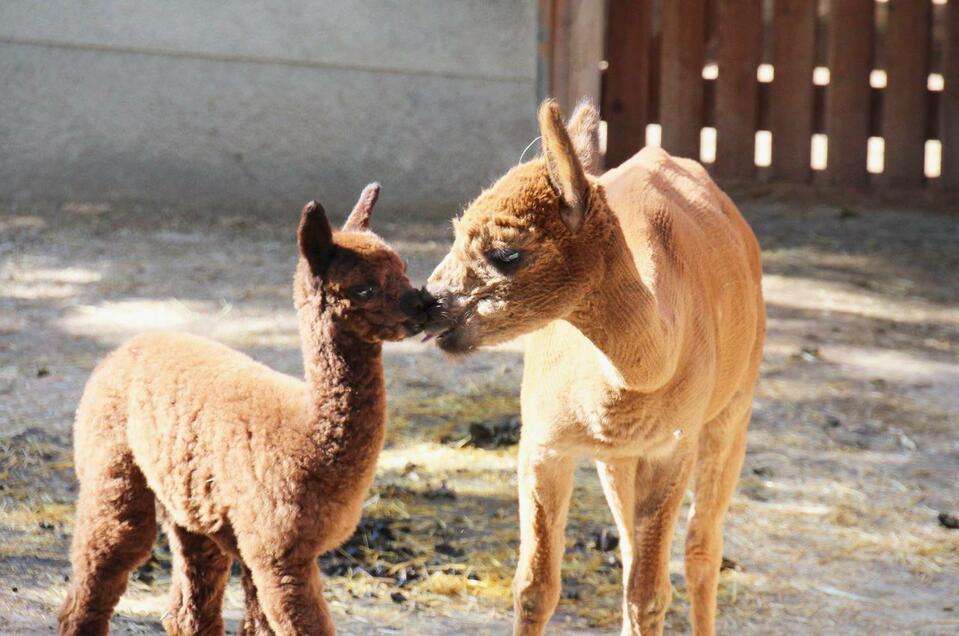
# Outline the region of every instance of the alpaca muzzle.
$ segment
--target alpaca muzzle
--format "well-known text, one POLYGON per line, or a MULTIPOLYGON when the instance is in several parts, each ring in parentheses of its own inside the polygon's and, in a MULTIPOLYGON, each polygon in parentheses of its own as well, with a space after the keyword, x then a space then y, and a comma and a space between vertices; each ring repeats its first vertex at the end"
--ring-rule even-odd
POLYGON ((412 333, 412 335, 423 331, 430 319, 430 309, 436 302, 434 298, 424 289, 418 290, 414 289, 404 293, 399 300, 399 306, 401 311, 411 319, 406 322, 407 327, 412 333))

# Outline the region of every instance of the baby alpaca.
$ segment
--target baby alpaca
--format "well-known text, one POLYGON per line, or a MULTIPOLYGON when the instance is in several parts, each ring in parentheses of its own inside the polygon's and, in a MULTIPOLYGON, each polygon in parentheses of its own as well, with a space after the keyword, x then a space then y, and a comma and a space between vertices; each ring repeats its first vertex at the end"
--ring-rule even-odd
POLYGON ((223 634, 221 602, 233 559, 242 559, 248 610, 243 632, 263 634, 334 634, 334 628, 323 597, 316 557, 348 539, 357 524, 384 437, 385 401, 381 341, 402 339, 421 330, 428 298, 410 286, 402 259, 367 227, 380 186, 368 185, 341 232, 333 233, 322 206, 312 201, 303 208, 298 232, 299 260, 294 279, 294 299, 298 314, 306 381, 281 374, 223 345, 184 333, 156 333, 138 336, 109 355, 92 374, 78 408, 75 426, 76 467, 80 488, 72 550, 73 584, 59 616, 60 635, 107 635, 112 610, 124 590, 131 570, 148 557, 156 536, 158 512, 173 552, 171 605, 163 620, 170 634, 223 634))
POLYGON ((700 164, 648 147, 615 169, 598 176, 598 112, 587 104, 577 109, 567 130, 555 102, 547 101, 539 112, 543 156, 515 167, 468 206, 455 224, 455 243, 426 286, 437 299, 435 331, 442 349, 462 353, 527 333, 521 397, 522 429, 519 453, 520 553, 514 584, 515 636, 541 636, 560 598, 560 567, 576 457, 592 457, 619 532, 623 569, 623 635, 661 635, 671 593, 668 564, 674 527, 688 482, 696 491, 686 539, 685 561, 693 634, 704 636, 715 634, 716 593, 723 545, 723 521, 740 472, 765 330, 759 245, 745 220, 700 164))

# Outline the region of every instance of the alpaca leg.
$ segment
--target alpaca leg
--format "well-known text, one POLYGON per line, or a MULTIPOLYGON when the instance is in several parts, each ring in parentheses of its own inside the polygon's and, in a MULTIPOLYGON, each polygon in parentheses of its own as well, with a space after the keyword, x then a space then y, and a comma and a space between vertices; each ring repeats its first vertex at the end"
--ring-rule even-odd
POLYGON ((208 537, 190 532, 169 522, 166 527, 173 563, 170 593, 170 609, 164 616, 163 622, 168 634, 178 636, 213 636, 223 634, 222 603, 232 558, 223 551, 216 542, 208 537))
MULTIPOLYGON (((157 532, 155 498, 129 453, 121 453, 100 466, 87 466, 77 502, 77 513, 71 555, 73 570, 72 586, 59 614, 58 634, 82 636, 106 635, 114 608, 126 587, 130 571, 149 557, 157 532)), ((105 449, 100 457, 110 457, 105 449)))
POLYGON ((710 636, 715 634, 716 604, 718 580, 723 552, 723 521, 739 477, 745 452, 747 430, 751 407, 747 404, 724 412, 704 426, 695 471, 695 496, 688 527, 685 549, 686 579, 690 598, 693 633, 697 636, 710 636))
POLYGON ((241 563, 242 580, 245 596, 245 615, 237 636, 273 636, 273 632, 259 602, 256 588, 252 577, 252 573, 246 565, 241 563))
MULTIPOLYGON (((634 562, 633 553, 633 542, 635 518, 634 512, 636 477, 638 458, 632 457, 605 462, 596 461, 597 471, 609 507, 621 538, 619 545, 623 567, 623 581, 629 581, 631 574, 631 569, 634 562)), ((629 600, 625 593, 624 587, 623 617, 628 616, 629 600)), ((624 634, 628 634, 626 622, 624 620, 624 634)))
POLYGON ((656 461, 641 459, 636 464, 633 510, 633 532, 622 538, 629 544, 623 547, 623 555, 629 554, 629 561, 624 562, 624 615, 623 634, 634 636, 662 635, 665 615, 672 597, 668 568, 670 551, 676 521, 692 466, 692 457, 687 454, 656 461))
POLYGON ((572 458, 558 455, 545 449, 523 446, 521 441, 518 477, 521 546, 517 568, 513 583, 514 613, 514 636, 537 636, 543 633, 546 625, 555 610, 560 594, 560 570, 565 542, 564 534, 573 481, 574 463, 572 458))
POLYGON ((247 560, 258 600, 273 632, 278 636, 333 636, 335 632, 329 610, 322 594, 322 583, 318 566, 314 556, 303 561, 291 562, 277 562, 271 559, 247 560))

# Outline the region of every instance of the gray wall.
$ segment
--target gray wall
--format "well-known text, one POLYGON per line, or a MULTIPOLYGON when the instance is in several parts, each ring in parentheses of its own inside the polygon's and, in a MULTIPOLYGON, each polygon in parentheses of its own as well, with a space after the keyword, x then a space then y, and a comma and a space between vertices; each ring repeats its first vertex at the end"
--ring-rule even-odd
POLYGON ((380 204, 406 213, 449 215, 513 162, 533 136, 536 99, 536 2, 528 0, 238 0, 226 4, 218 0, 3 0, 0 4, 0 199, 8 201, 127 201, 275 209, 318 196, 330 212, 343 213, 367 181, 380 180, 385 188, 380 204))

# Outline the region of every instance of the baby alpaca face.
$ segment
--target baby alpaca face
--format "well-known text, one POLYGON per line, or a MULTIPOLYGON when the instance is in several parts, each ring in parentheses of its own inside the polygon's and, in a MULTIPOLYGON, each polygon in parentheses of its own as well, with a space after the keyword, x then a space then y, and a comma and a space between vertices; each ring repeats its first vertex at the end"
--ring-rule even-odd
POLYGON ((597 171, 599 113, 588 103, 580 104, 567 129, 555 103, 546 101, 539 114, 543 156, 515 167, 476 199, 454 223, 456 237, 452 249, 431 275, 426 288, 438 300, 427 330, 436 334, 439 347, 450 353, 466 353, 480 346, 496 344, 540 328, 550 321, 566 317, 586 294, 598 265, 596 223, 590 223, 590 208, 599 209, 605 205, 602 195, 588 180, 585 170, 597 171))
POLYGON ((406 266, 397 253, 371 232, 350 232, 342 231, 333 234, 335 254, 327 272, 324 283, 327 301, 334 303, 337 317, 357 336, 366 341, 401 340, 423 330, 430 301, 428 296, 412 287, 406 275, 406 266))
POLYGON ((477 347, 498 344, 539 328, 566 312, 579 273, 570 262, 572 237, 560 220, 559 198, 550 187, 543 161, 533 161, 515 168, 469 206, 460 218, 454 220, 455 240, 451 250, 430 276, 426 289, 439 301, 426 330, 436 334, 438 347, 449 353, 468 353, 477 347))
POLYGON ((316 307, 317 313, 329 311, 340 328, 367 342, 404 339, 423 330, 432 301, 429 295, 413 288, 406 275, 406 267, 395 251, 369 229, 371 214, 379 192, 379 184, 370 184, 364 190, 357 204, 341 231, 332 232, 323 207, 313 200, 303 208, 298 236, 301 257, 295 288, 297 307, 309 304, 316 307))

